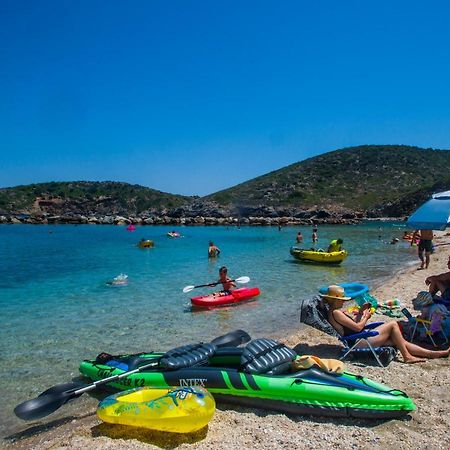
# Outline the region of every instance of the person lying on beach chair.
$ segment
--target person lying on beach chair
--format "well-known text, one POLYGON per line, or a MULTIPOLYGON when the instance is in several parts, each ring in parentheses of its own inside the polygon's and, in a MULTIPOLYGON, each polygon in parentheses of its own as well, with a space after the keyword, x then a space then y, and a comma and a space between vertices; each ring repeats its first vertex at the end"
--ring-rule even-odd
MULTIPOLYGON (((366 338, 357 344, 358 347, 366 347, 370 344, 372 347, 393 346, 399 350, 403 358, 405 363, 413 363, 422 362, 429 359, 448 357, 450 353, 450 348, 442 351, 435 351, 426 349, 405 340, 396 321, 380 324, 376 329, 377 334, 366 338)), ((322 298, 326 301, 329 307, 328 316, 328 321, 341 336, 355 335, 357 333, 364 331, 368 324, 371 314, 369 308, 365 309, 354 319, 343 312, 341 309, 346 301, 351 300, 351 298, 345 296, 344 289, 340 286, 330 285, 326 294, 320 294, 322 298)))

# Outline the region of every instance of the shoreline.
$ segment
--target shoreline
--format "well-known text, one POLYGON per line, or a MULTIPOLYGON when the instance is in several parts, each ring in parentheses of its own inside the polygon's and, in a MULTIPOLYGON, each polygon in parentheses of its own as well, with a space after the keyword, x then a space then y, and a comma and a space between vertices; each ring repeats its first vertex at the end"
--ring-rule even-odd
MULTIPOLYGON (((208 428, 190 435, 171 435, 104 424, 97 419, 94 406, 89 406, 78 414, 67 414, 66 418, 56 419, 48 418, 39 423, 24 424, 23 429, 3 441, 0 445, 15 449, 44 449, 68 447, 76 449, 163 448, 200 449, 223 448, 258 448, 262 449, 285 448, 342 448, 345 441, 345 448, 390 448, 394 446, 399 449, 423 448, 436 449, 450 448, 448 433, 450 422, 450 382, 449 359, 442 359, 414 365, 407 365, 395 360, 386 369, 373 366, 363 367, 346 363, 348 371, 366 376, 374 380, 405 391, 414 401, 419 409, 408 418, 387 422, 307 416, 292 416, 270 411, 219 404, 215 415, 208 428)), ((380 302, 397 296, 405 306, 413 312, 411 300, 419 290, 425 290, 424 277, 445 271, 450 247, 437 247, 428 270, 417 271, 415 266, 403 266, 391 276, 374 283, 371 292, 380 302)), ((298 330, 281 340, 301 354, 316 354, 322 357, 338 357, 340 346, 336 339, 307 326, 299 326, 298 330)), ((374 320, 395 320, 387 317, 375 315, 374 320)), ((442 238, 443 232, 435 242, 450 241, 450 237, 442 238)))

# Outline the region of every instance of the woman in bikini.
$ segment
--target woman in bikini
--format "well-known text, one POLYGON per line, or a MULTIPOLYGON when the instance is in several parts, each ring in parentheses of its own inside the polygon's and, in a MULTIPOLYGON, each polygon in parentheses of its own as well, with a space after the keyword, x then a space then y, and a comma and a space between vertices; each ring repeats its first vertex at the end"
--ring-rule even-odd
MULTIPOLYGON (((394 346, 399 350, 403 357, 405 363, 413 363, 422 362, 429 359, 448 357, 450 353, 450 349, 439 351, 428 350, 405 340, 399 328, 397 322, 387 322, 376 328, 378 335, 367 339, 374 347, 387 346, 394 346)), ((364 329, 371 316, 369 304, 361 309, 358 315, 353 319, 341 310, 345 301, 351 300, 350 296, 346 298, 342 287, 335 285, 328 286, 327 294, 321 295, 327 302, 330 307, 328 315, 328 319, 330 323, 341 336, 346 336, 360 332, 364 329)), ((365 347, 367 343, 361 342, 357 347, 365 347)))

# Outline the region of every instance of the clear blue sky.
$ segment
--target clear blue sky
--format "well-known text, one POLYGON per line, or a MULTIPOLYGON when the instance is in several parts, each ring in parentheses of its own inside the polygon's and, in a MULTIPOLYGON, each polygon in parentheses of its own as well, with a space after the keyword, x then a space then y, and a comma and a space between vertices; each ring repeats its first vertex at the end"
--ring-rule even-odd
POLYGON ((174 193, 205 195, 325 151, 359 144, 404 144, 450 149, 450 3, 446 1, 203 1, 126 1, 0 0, 0 187, 56 180, 115 180, 136 183, 174 193))

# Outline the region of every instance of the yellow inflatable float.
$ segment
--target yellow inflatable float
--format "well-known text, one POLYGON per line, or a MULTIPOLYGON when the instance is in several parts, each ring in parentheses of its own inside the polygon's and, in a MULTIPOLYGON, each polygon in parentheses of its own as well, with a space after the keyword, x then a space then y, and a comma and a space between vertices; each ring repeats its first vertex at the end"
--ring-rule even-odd
POLYGON ((199 430, 208 424, 215 412, 215 401, 211 394, 204 388, 198 386, 196 387, 176 388, 172 389, 162 388, 151 388, 147 387, 134 389, 112 395, 106 398, 99 403, 97 410, 98 417, 105 422, 147 428, 159 431, 182 433, 187 433, 199 430))
POLYGON ((293 257, 301 261, 308 262, 312 262, 324 264, 339 264, 345 260, 348 254, 345 250, 330 253, 326 252, 322 252, 310 250, 304 250, 297 247, 291 247, 290 252, 293 257))
POLYGON ((142 239, 138 244, 139 247, 142 248, 147 248, 154 247, 154 242, 152 240, 148 240, 142 239))

